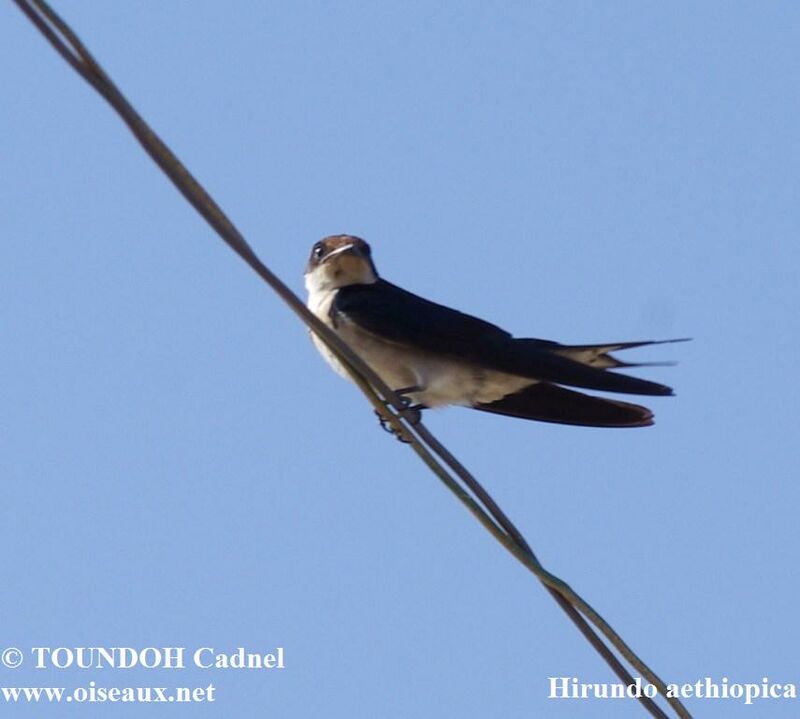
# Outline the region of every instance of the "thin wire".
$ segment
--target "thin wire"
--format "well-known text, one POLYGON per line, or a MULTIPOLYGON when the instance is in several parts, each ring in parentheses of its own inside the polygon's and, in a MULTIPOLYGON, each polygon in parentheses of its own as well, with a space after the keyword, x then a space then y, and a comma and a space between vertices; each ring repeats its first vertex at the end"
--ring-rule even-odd
MULTIPOLYGON (((420 423, 412 424, 407 421, 402 400, 334 333, 312 314, 284 283, 267 268, 220 208, 177 158, 137 113, 66 23, 42 0, 13 0, 55 49, 117 112, 143 147, 190 203, 223 239, 330 348, 349 370, 354 380, 377 410, 398 434, 409 442, 416 453, 487 529, 520 561, 536 575, 582 633, 624 683, 633 684, 633 677, 586 621, 581 612, 603 633, 629 663, 639 671, 666 697, 667 687, 636 655, 594 609, 561 580, 545 570, 522 535, 480 484, 436 438, 420 423), (443 466, 443 461, 473 494, 465 491, 443 466)), ((648 697, 643 696, 638 699, 652 716, 666 718, 666 714, 648 697)), ((677 715, 683 717, 691 717, 677 698, 667 698, 677 715)))

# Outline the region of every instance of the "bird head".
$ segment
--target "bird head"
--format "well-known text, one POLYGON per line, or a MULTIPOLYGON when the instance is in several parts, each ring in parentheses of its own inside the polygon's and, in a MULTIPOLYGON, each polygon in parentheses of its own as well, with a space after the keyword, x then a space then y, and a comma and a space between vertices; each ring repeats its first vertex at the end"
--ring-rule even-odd
POLYGON ((377 281, 378 275, 372 260, 370 247, 365 241, 357 237, 346 235, 333 235, 318 241, 312 248, 305 271, 305 283, 309 293, 333 290, 342 287, 355 284, 371 284, 377 281))

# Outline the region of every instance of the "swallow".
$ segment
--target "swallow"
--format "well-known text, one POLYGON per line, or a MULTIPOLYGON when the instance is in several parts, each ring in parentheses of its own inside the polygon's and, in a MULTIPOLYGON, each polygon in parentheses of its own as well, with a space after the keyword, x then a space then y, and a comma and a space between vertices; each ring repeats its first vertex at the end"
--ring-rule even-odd
MULTIPOLYGON (((313 244, 304 275, 309 309, 348 344, 391 388, 414 408, 423 409, 458 405, 496 414, 546 422, 595 427, 643 427, 653 424, 653 413, 642 405, 585 394, 570 388, 637 395, 672 396, 671 387, 609 370, 659 363, 627 363, 612 356, 611 352, 678 340, 620 342, 597 344, 569 345, 536 338, 516 338, 496 325, 417 296, 379 277, 368 243, 351 235, 333 235, 313 244)), ((315 346, 336 372, 349 379, 349 372, 313 332, 315 346)))

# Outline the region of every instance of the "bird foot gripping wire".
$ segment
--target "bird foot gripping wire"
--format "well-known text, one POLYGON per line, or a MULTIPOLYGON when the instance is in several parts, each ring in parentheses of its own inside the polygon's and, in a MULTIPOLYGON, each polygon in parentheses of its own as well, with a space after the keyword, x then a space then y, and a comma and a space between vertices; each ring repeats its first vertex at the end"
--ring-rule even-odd
MULTIPOLYGON (((400 398, 403 404, 403 409, 399 411, 399 415, 413 426, 417 425, 421 420, 421 413, 424 405, 414 403, 407 395, 412 392, 421 390, 417 387, 410 387, 396 390, 396 393, 400 398)), ((374 411, 378 417, 381 428, 385 431, 396 436, 399 441, 405 443, 410 443, 413 441, 406 431, 401 432, 395 427, 391 423, 387 416, 378 410, 374 411)), ((386 403, 387 409, 391 406, 386 403)))

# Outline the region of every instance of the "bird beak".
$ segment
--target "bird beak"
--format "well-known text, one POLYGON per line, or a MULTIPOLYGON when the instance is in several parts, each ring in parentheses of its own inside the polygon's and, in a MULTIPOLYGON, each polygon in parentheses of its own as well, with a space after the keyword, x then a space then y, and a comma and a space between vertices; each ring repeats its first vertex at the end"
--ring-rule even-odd
POLYGON ((327 262, 333 258, 345 254, 350 254, 363 259, 363 254, 358 246, 354 244, 347 244, 338 248, 324 257, 322 263, 327 262))

